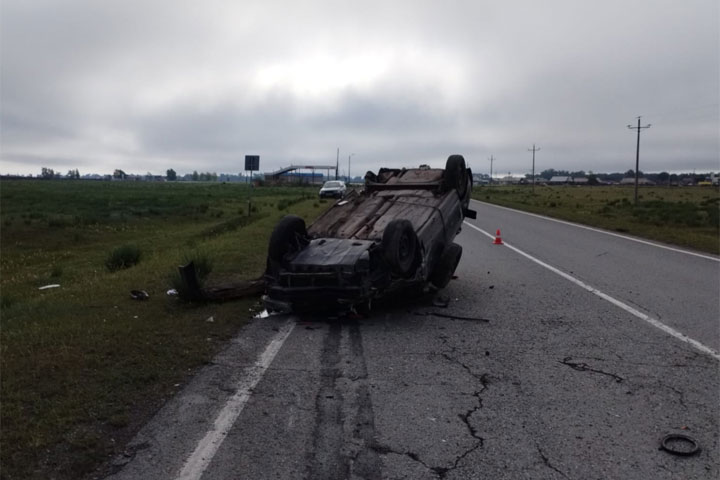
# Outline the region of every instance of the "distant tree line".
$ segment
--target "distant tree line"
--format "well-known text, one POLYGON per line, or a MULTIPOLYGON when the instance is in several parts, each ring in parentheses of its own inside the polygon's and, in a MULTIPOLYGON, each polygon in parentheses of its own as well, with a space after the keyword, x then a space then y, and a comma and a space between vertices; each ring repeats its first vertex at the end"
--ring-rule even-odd
POLYGON ((41 177, 45 179, 51 179, 55 177, 55 173, 53 169, 49 168, 43 167, 41 171, 41 177))
MULTIPOLYGON (((195 171, 191 174, 187 174, 182 177, 178 177, 177 172, 171 168, 166 170, 166 174, 165 178, 170 181, 182 180, 189 181, 218 181, 218 179, 225 181, 232 180, 238 180, 242 177, 238 175, 218 174, 214 172, 201 172, 195 171)), ((62 178, 77 179, 81 177, 78 169, 70 169, 65 176, 51 168, 41 167, 40 177, 44 179, 58 179, 62 178)), ((129 174, 120 169, 114 169, 113 174, 105 177, 120 180, 136 180, 143 179, 141 175, 129 174)), ((147 180, 162 178, 162 177, 152 175, 149 171, 143 178, 147 180)))
MULTIPOLYGON (((191 176, 191 180, 194 181, 217 181, 218 177, 216 173, 212 173, 208 172, 199 173, 196 171, 194 171, 191 176)), ((187 174, 186 177, 187 179, 187 174)))
MULTIPOLYGON (((586 172, 582 170, 578 171, 547 169, 542 171, 539 176, 547 181, 556 176, 565 176, 577 178, 582 177, 588 178, 588 184, 596 184, 600 181, 607 182, 619 182, 624 178, 634 178, 635 174, 635 170, 631 169, 624 172, 601 173, 586 172)), ((673 184, 684 179, 688 179, 694 182, 699 182, 704 180, 708 177, 707 173, 696 174, 692 173, 674 174, 665 171, 658 173, 646 173, 639 171, 639 177, 643 177, 653 181, 660 185, 665 184, 673 184)), ((530 178, 529 173, 526 177, 530 178)))
MULTIPOLYGON (((43 167, 41 170, 41 178, 45 179, 62 178, 61 172, 55 172, 54 169, 43 167)), ((70 169, 65 176, 65 178, 72 179, 80 179, 80 174, 78 169, 70 169)))

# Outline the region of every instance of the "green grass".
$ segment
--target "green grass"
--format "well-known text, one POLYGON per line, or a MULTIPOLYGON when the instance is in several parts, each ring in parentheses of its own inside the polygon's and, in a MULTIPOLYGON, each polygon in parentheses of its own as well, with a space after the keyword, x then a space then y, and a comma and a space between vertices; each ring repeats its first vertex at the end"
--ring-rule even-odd
POLYGON ((1 448, 2 478, 82 478, 119 451, 144 422, 247 321, 257 307, 257 299, 217 304, 191 304, 166 295, 178 265, 190 258, 202 260, 211 271, 205 280, 208 284, 255 278, 263 271, 269 235, 276 222, 286 213, 298 214, 310 222, 328 205, 316 202, 316 188, 251 188, 237 184, 3 180, 0 186, 0 307, 1 321, 0 342, 1 448), (133 245, 141 254, 140 261, 131 267, 110 272, 105 265, 110 253, 123 245, 133 245), (145 301, 131 300, 130 291, 134 289, 147 291, 151 297, 145 301), (59 288, 37 290, 47 284, 60 284, 59 288))
POLYGON ((633 235, 716 254, 720 254, 720 190, 716 187, 643 187, 639 189, 638 204, 634 205, 634 190, 632 186, 589 187, 567 186, 536 186, 534 195, 531 186, 485 186, 473 188, 473 198, 478 200, 633 235))
POLYGON ((138 263, 141 258, 141 251, 136 245, 123 245, 122 246, 115 248, 109 255, 105 262, 105 265, 108 270, 112 272, 122 269, 129 268, 138 263))

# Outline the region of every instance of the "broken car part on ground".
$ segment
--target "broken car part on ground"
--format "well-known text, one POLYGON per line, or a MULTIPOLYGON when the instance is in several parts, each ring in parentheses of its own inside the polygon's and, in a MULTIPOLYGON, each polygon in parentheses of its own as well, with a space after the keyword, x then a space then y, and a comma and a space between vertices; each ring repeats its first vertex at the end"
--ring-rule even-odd
POLYGON ((367 172, 363 191, 351 190, 342 201, 338 201, 307 228, 303 218, 288 214, 277 224, 270 238, 265 276, 267 293, 263 298, 266 308, 271 311, 290 312, 353 310, 360 312, 369 310, 372 300, 404 288, 443 288, 448 284, 460 260, 462 248, 453 241, 460 230, 465 217, 475 218, 475 212, 468 208, 472 185, 472 175, 461 155, 451 155, 447 160, 445 169, 433 169, 426 166, 410 169, 380 169, 378 173, 367 172))

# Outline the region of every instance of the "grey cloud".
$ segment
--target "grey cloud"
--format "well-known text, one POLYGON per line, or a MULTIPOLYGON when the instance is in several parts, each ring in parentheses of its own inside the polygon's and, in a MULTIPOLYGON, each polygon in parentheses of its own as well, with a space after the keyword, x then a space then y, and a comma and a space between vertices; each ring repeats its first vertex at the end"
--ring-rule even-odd
POLYGON ((464 153, 474 168, 489 171, 488 156, 496 155, 498 171, 527 172, 531 161, 527 149, 535 142, 543 148, 537 159, 543 167, 595 170, 626 170, 634 158, 634 136, 625 126, 639 114, 654 126, 643 136, 641 153, 650 170, 691 168, 719 170, 718 4, 713 0, 604 1, 590 4, 567 0, 547 2, 432 1, 298 2, 153 1, 96 2, 83 0, 6 0, 2 3, 0 54, 2 65, 2 150, 0 172, 25 168, 27 173, 37 173, 42 165, 67 170, 81 164, 105 173, 114 169, 163 172, 166 168, 237 171, 238 159, 247 153, 260 153, 267 168, 294 162, 333 161, 338 146, 342 157, 352 153, 358 170, 421 163, 442 164, 449 153, 464 153), (260 88, 255 82, 257 74, 269 66, 292 66, 301 70, 319 56, 339 63, 362 55, 387 62, 366 84, 355 82, 350 71, 316 72, 320 84, 325 73, 347 82, 307 96, 292 85, 293 78, 279 78, 276 84, 260 88))

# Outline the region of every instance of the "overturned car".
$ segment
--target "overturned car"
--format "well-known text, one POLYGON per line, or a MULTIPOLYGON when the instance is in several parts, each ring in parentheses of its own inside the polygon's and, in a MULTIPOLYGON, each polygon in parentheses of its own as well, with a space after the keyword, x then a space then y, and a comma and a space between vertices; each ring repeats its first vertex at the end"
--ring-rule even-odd
POLYGON ((362 192, 351 190, 343 200, 335 203, 307 228, 303 219, 293 215, 286 215, 273 230, 269 243, 265 279, 267 290, 263 299, 267 310, 280 312, 343 311, 368 312, 373 300, 394 291, 407 288, 443 288, 448 284, 460 260, 463 248, 452 241, 460 230, 465 217, 475 218, 475 212, 468 208, 472 185, 472 175, 461 155, 451 155, 447 160, 445 169, 433 169, 426 166, 412 169, 380 169, 378 173, 367 172, 362 192))

